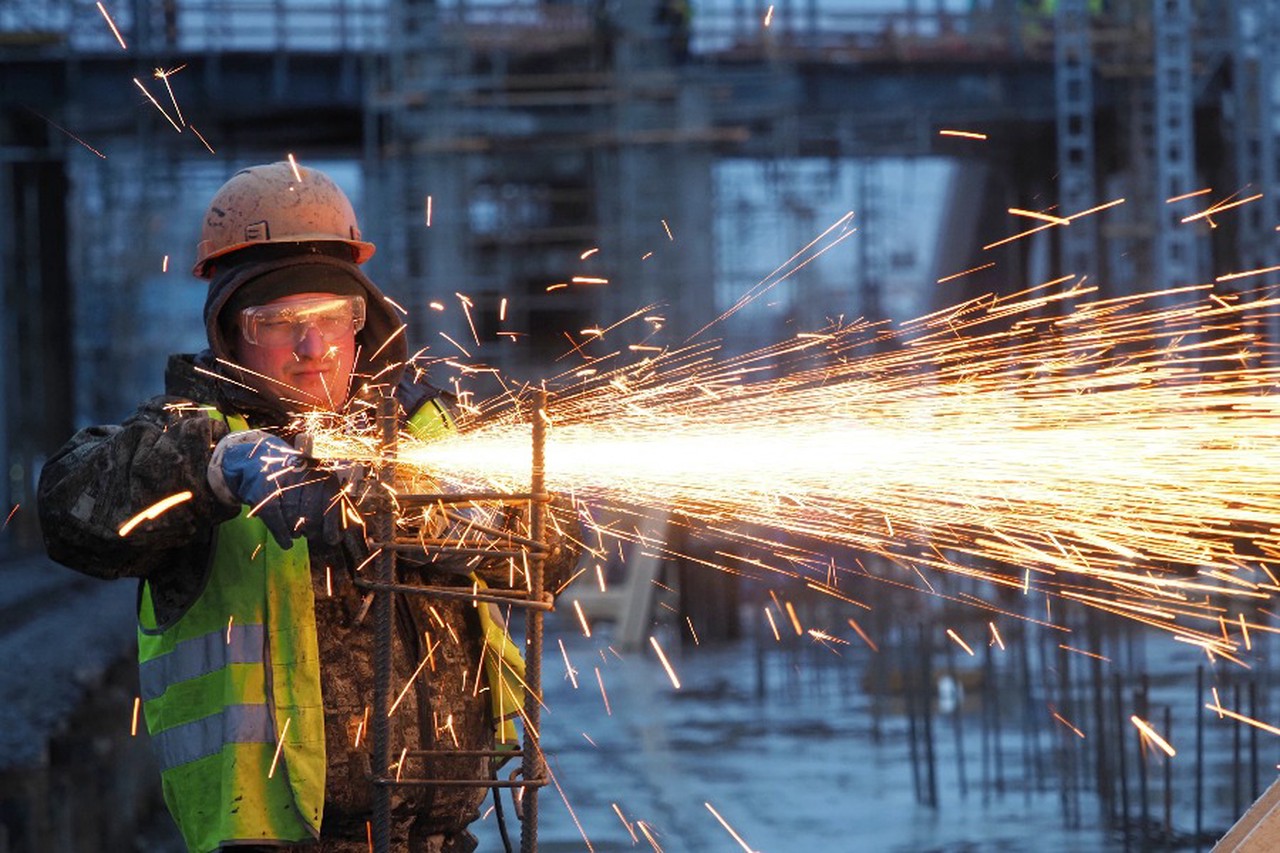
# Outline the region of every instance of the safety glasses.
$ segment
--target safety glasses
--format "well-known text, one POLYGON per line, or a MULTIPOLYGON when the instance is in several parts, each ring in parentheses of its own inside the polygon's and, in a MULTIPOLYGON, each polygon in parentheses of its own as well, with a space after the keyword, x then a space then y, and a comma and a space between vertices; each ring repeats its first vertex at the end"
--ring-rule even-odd
POLYGON ((365 299, 359 296, 329 296, 295 301, 277 305, 252 306, 241 310, 239 317, 240 330, 247 343, 265 347, 296 346, 303 340, 310 328, 316 329, 326 343, 338 343, 347 335, 359 332, 365 324, 365 299))

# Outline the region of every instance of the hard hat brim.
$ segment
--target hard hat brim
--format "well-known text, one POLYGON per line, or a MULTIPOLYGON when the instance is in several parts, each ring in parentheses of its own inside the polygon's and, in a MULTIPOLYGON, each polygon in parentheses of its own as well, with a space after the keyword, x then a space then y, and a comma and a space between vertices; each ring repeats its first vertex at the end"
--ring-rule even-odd
POLYGON ((373 256, 376 250, 375 244, 363 241, 337 239, 332 234, 322 233, 302 234, 291 234, 287 240, 275 241, 244 241, 223 247, 208 255, 200 253, 201 259, 193 266, 192 273, 197 277, 206 279, 210 277, 210 268, 216 260, 241 250, 257 246, 290 243, 340 243, 351 248, 354 254, 354 263, 363 264, 373 256))

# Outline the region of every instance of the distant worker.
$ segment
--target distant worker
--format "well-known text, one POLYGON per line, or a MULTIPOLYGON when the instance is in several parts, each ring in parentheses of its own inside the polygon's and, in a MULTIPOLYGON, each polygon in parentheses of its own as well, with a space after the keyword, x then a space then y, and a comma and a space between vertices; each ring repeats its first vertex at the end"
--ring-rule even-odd
MULTIPOLYGON (((1018 0, 1017 6, 1021 29, 1020 35, 1025 47, 1048 49, 1052 45, 1055 29, 1055 24, 1061 8, 1064 4, 1062 0, 1018 0)), ((1103 0, 1083 0, 1079 6, 1092 18, 1099 16, 1104 10, 1103 0)))
POLYGON ((618 29, 615 20, 611 0, 591 0, 592 64, 593 71, 604 71, 612 66, 614 52, 614 46, 618 36, 618 29))
POLYGON ((672 59, 677 63, 683 64, 689 59, 693 12, 689 0, 659 0, 654 16, 654 23, 662 34, 669 46, 672 59))
MULTIPOLYGON (((1035 14, 1044 17, 1051 17, 1058 13, 1059 7, 1067 5, 1061 0, 1019 0, 1019 4, 1024 13, 1035 14)), ((1105 5, 1104 0, 1084 0, 1081 7, 1090 14, 1098 14, 1104 11, 1105 5)))
MULTIPOLYGON (((349 200, 327 175, 279 162, 242 169, 216 192, 205 215, 194 273, 209 280, 204 316, 209 350, 168 360, 165 395, 146 402, 122 425, 84 428, 46 463, 39 486, 39 513, 48 552, 55 560, 97 578, 139 578, 138 635, 142 704, 160 767, 165 801, 190 851, 296 850, 350 853, 367 851, 372 797, 370 743, 374 656, 368 594, 354 583, 371 554, 339 475, 302 457, 291 442, 294 414, 307 411, 348 412, 352 405, 391 395, 400 405, 403 430, 425 439, 454 430, 448 399, 407 370, 402 324, 384 295, 359 267, 375 250, 362 236, 349 200), (141 511, 172 495, 189 497, 123 535, 122 526, 141 511)), ((508 682, 524 668, 489 609, 473 603, 403 595, 396 598, 393 686, 404 692, 389 721, 393 756, 440 749, 493 750, 498 740, 514 748, 512 722, 494 713, 501 700, 509 718, 523 695, 508 682)), ((392 849, 414 853, 459 853, 477 848, 469 829, 488 791, 482 786, 392 788, 392 849)), ((402 580, 472 588, 474 570, 492 583, 508 583, 508 566, 486 575, 485 565, 442 563, 409 566, 402 580)), ((428 761, 431 777, 488 781, 497 770, 491 757, 428 761)), ((562 571, 578 557, 569 540, 559 539, 547 572, 562 571)))
POLYGON ((164 43, 166 48, 175 49, 178 45, 178 17, 177 0, 162 0, 162 13, 164 25, 164 43))

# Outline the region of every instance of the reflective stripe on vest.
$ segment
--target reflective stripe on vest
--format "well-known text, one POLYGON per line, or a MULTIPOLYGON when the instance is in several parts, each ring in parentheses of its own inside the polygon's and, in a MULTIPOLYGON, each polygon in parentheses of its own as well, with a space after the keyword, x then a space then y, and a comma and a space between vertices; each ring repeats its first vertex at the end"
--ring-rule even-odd
POLYGON ((235 625, 233 621, 227 630, 220 630, 178 642, 171 651, 159 657, 140 662, 141 697, 145 701, 159 697, 169 685, 207 675, 232 663, 263 664, 265 651, 263 625, 235 625))
POLYGON ((261 743, 274 745, 276 738, 268 707, 264 704, 226 706, 222 712, 164 730, 152 737, 153 746, 163 771, 218 753, 228 743, 261 743))
MULTIPOLYGON (((260 520, 249 516, 245 505, 238 517, 216 527, 205 586, 191 606, 170 624, 158 626, 149 584, 144 583, 139 608, 139 658, 146 722, 158 757, 165 800, 191 852, 208 853, 230 842, 266 844, 306 841, 318 837, 324 804, 325 752, 322 703, 309 552, 304 540, 295 540, 290 549, 281 549, 260 520)), ((232 431, 248 428, 243 419, 232 416, 225 419, 232 431)), ((183 567, 191 572, 205 570, 199 565, 183 567)))

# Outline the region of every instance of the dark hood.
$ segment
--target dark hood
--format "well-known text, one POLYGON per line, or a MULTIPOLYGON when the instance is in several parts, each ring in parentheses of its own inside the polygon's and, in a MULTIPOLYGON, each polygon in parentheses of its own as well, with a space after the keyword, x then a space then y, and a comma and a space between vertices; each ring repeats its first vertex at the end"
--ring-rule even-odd
POLYGON ((171 354, 166 365, 164 385, 165 394, 215 406, 220 411, 245 415, 254 426, 286 427, 292 419, 278 402, 268 400, 254 391, 245 388, 228 379, 229 368, 219 365, 210 349, 194 354, 171 354))
POLYGON ((352 282, 367 298, 365 327, 357 335, 358 354, 352 388, 358 391, 365 383, 394 389, 401 377, 407 355, 407 344, 401 328, 404 324, 379 288, 353 263, 325 255, 305 255, 245 264, 229 268, 212 279, 203 311, 210 350, 191 361, 231 381, 209 378, 219 386, 217 399, 246 414, 254 412, 269 413, 278 419, 286 414, 279 400, 238 384, 253 384, 246 375, 228 363, 234 360, 230 329, 235 329, 221 317, 225 308, 238 291, 265 275, 279 271, 304 272, 311 266, 319 277, 329 278, 337 274, 352 282))

